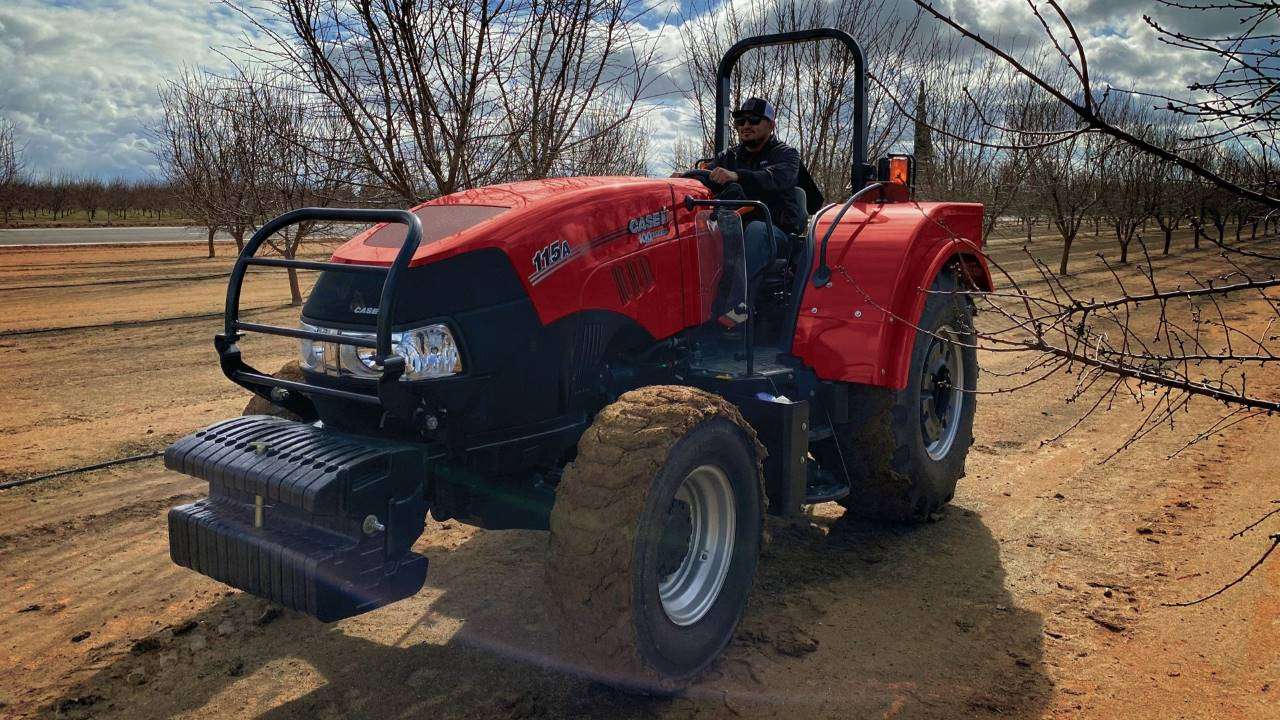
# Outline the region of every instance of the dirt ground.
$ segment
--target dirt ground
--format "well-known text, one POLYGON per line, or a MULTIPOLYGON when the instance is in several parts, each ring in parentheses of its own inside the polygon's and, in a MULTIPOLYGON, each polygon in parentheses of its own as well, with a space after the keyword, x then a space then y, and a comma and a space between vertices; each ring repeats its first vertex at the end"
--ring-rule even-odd
MULTIPOLYGON (((1102 464, 1148 411, 1127 403, 1089 419, 1063 440, 1042 444, 1078 419, 1088 404, 1061 402, 1075 378, 1063 376, 1021 392, 980 396, 974 447, 954 504, 940 521, 908 530, 845 521, 835 505, 817 506, 808 522, 773 526, 747 617, 722 661, 683 698, 651 699, 623 695, 577 678, 559 663, 542 573, 546 535, 521 531, 487 532, 432 520, 417 549, 432 559, 426 588, 409 600, 330 626, 284 611, 170 564, 164 515, 168 507, 202 495, 202 483, 165 471, 157 459, 0 491, 0 717, 422 717, 539 718, 572 717, 1059 718, 1276 718, 1280 712, 1280 558, 1214 602, 1181 609, 1161 606, 1212 592, 1258 559, 1280 518, 1234 541, 1226 538, 1272 508, 1277 488, 1276 419, 1253 420, 1167 459, 1224 410, 1213 403, 1198 403, 1177 423, 1102 464)), ((196 245, 0 251, 0 480, 160 449, 180 435, 241 410, 247 398, 219 374, 213 352, 229 259, 206 260, 196 245)), ((253 277, 244 298, 261 319, 291 323, 284 277, 253 277)), ((1074 285, 1084 296, 1109 294, 1107 275, 1090 255, 1111 245, 1087 236, 1077 242, 1074 285)), ((1214 254, 1179 238, 1177 255, 1157 262, 1168 273, 1209 268, 1214 254)), ((995 242, 994 255, 1024 279, 1032 272, 1015 239, 995 242)), ((294 354, 291 342, 245 350, 270 370, 294 354)), ((1231 308, 1239 322, 1265 326, 1268 310, 1257 297, 1231 308)), ((1019 359, 994 353, 980 358, 988 369, 1012 371, 1019 359)), ((1253 374, 1255 390, 1274 397, 1280 373, 1253 374)), ((1047 236, 1031 244, 1049 259, 1057 245, 1047 236)), ((1003 381, 984 376, 984 389, 1003 381)))

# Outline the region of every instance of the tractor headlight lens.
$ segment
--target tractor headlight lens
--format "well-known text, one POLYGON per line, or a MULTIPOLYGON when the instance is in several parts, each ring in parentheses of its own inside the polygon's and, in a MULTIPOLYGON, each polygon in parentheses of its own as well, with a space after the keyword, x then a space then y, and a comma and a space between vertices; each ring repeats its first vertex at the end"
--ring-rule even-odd
MULTIPOLYGON (((462 372, 461 353, 448 326, 441 324, 431 325, 395 333, 392 337, 392 352, 405 359, 405 371, 400 379, 410 381, 446 377, 462 372)), ((375 359, 376 353, 374 349, 336 343, 304 339, 300 341, 301 366, 309 370, 337 376, 351 376, 374 379, 381 377, 382 367, 375 359)), ((318 332, 372 340, 377 337, 374 333, 352 332, 317 327, 302 323, 304 329, 318 332)))
POLYGON ((419 379, 443 377, 459 373, 462 369, 459 349, 448 327, 440 324, 436 324, 398 334, 393 340, 394 352, 404 358, 406 362, 405 375, 412 379, 419 379))

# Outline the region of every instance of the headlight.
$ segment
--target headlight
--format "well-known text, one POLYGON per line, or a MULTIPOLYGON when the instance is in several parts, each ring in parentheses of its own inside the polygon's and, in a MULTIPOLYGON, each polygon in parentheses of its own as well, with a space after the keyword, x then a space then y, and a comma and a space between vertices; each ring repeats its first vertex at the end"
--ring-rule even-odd
MULTIPOLYGON (((405 370, 401 380, 419 380, 452 376, 462 371, 460 352, 449 328, 441 323, 394 333, 392 337, 392 352, 405 359, 405 370)), ((300 341, 301 365, 308 370, 336 376, 353 376, 374 379, 381 377, 382 366, 375 361, 376 351, 372 349, 336 343, 304 339, 300 341)), ((376 334, 334 330, 301 323, 303 329, 355 338, 376 339, 376 334)))

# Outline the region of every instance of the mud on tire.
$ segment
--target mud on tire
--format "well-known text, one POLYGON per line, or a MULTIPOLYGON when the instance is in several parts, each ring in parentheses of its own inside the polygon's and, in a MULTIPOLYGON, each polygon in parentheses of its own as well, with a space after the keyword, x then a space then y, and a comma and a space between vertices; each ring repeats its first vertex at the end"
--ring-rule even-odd
POLYGON ((764 505, 761 463, 765 450, 735 407, 721 397, 688 387, 652 386, 626 393, 599 413, 579 442, 577 459, 563 472, 551 518, 547 575, 565 652, 580 669, 604 682, 628 689, 662 693, 681 690, 720 655, 741 619, 754 578, 760 547, 764 505), (732 488, 733 539, 723 583, 699 613, 669 615, 663 597, 658 585, 666 579, 668 589, 686 566, 695 535, 681 536, 678 490, 688 497, 686 479, 706 470, 715 467, 732 488))
POLYGON ((934 281, 918 325, 911 355, 907 387, 900 391, 868 386, 850 386, 850 423, 835 429, 839 453, 831 443, 815 453, 822 465, 838 473, 841 467, 847 468, 852 492, 840 501, 853 516, 882 521, 916 523, 932 519, 952 499, 957 481, 965 475, 965 458, 973 441, 972 432, 976 394, 959 392, 960 403, 949 444, 936 444, 937 458, 930 454, 922 407, 930 401, 925 372, 936 334, 948 327, 960 342, 950 348, 958 354, 962 377, 949 379, 968 391, 976 388, 978 369, 973 331, 973 311, 965 296, 948 292, 960 288, 954 270, 944 269, 934 281))

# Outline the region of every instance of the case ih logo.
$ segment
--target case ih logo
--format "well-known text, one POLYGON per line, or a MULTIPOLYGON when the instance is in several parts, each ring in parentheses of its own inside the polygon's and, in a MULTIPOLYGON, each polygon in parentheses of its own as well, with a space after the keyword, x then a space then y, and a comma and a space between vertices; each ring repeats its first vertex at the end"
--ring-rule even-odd
POLYGON ((646 244, 669 233, 667 227, 671 214, 669 209, 664 210, 632 219, 628 225, 629 232, 637 236, 641 245, 646 244))
POLYGON ((356 293, 353 298, 350 309, 353 314, 362 315, 378 315, 379 311, 379 306, 367 306, 361 293, 356 293))

